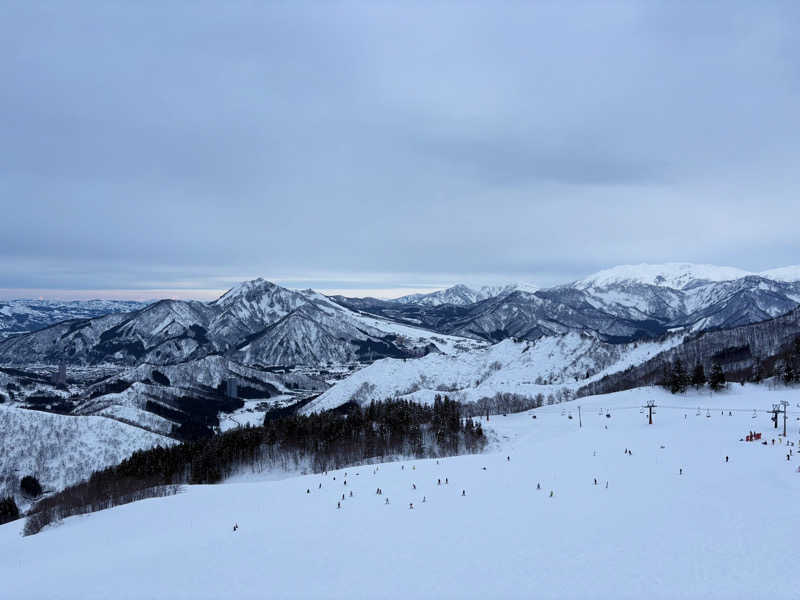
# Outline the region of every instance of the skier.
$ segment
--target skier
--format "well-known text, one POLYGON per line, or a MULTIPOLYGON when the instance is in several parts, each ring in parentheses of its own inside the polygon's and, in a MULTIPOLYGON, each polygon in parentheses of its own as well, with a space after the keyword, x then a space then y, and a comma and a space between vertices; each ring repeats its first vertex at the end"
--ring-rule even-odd
POLYGON ((425 503, 426 501, 426 496, 423 496, 423 498, 422 502, 425 503))
POLYGON ((438 479, 437 481, 437 485, 441 485, 441 479, 438 479))
POLYGON ((409 503, 409 509, 413 509, 414 507, 413 508, 413 503, 409 503))
POLYGON ((341 509, 341 502, 337 502, 337 509, 341 509))
POLYGON ((447 477, 445 480, 445 483, 446 485, 449 484, 449 481, 447 477))
POLYGON ((510 456, 507 456, 507 462, 510 462, 510 456))
POLYGON ((682 468, 679 469, 679 474, 682 475, 682 468))
POLYGON ((344 484, 346 487, 347 484, 346 480, 344 480, 344 484))
POLYGON ((412 488, 415 490, 416 490, 416 486, 413 482, 412 484, 412 488))
POLYGON ((389 503, 389 501, 388 496, 385 501, 385 504, 388 505, 389 503))
POLYGON ((554 495, 554 493, 552 489, 550 492, 550 497, 551 499, 554 495))
POLYGON ((535 489, 540 490, 541 490, 541 488, 540 483, 537 483, 537 488, 535 489))
POLYGON ((310 489, 307 489, 307 494, 310 494, 310 489))
POLYGON ((238 529, 238 523, 235 523, 233 527, 233 532, 236 532, 238 529))
POLYGON ((594 480, 594 484, 596 487, 597 483, 597 479, 595 476, 594 480))
POLYGON ((608 489, 608 481, 606 481, 605 488, 608 489))
POLYGON ((353 497, 353 493, 352 490, 349 492, 349 496, 352 497, 353 497))
POLYGON ((462 490, 462 497, 466 495, 465 492, 465 490, 462 490))
POLYGON ((321 489, 322 486, 320 482, 318 488, 319 489, 321 489))
POLYGON ((726 463, 730 462, 729 461, 729 457, 727 455, 725 458, 726 463))

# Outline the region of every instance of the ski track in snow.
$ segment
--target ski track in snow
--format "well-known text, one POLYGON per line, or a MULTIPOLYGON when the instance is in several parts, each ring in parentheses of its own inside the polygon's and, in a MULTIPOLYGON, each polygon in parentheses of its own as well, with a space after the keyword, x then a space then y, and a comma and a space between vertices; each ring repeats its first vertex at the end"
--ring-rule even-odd
POLYGON ((735 386, 726 393, 673 396, 651 387, 537 409, 535 413, 493 417, 485 426, 497 436, 497 444, 486 454, 370 465, 281 480, 189 487, 179 496, 147 500, 86 516, 74 517, 31 538, 21 538, 22 520, 0 527, 0 578, 5 598, 411 598, 796 598, 800 577, 796 569, 796 500, 800 487, 797 456, 786 461, 786 444, 763 445, 738 441, 751 429, 762 431, 768 441, 777 435, 764 411, 752 418, 753 408, 766 409, 783 399, 790 401, 789 440, 798 443, 797 391, 735 386), (651 427, 638 407, 649 398, 660 404, 651 427), (577 427, 580 404, 583 428, 577 427))

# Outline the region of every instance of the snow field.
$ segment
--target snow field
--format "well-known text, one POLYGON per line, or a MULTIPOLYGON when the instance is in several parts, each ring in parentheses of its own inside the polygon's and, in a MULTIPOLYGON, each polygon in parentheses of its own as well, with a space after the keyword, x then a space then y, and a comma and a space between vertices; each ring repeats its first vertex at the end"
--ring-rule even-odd
POLYGON ((795 598, 800 577, 795 569, 796 500, 800 487, 799 459, 786 453, 798 447, 779 443, 766 414, 761 411, 784 399, 790 402, 789 440, 797 443, 800 393, 738 386, 723 394, 693 393, 675 397, 653 387, 591 398, 483 422, 496 439, 487 454, 362 466, 278 481, 188 487, 179 496, 148 500, 65 521, 33 537, 20 538, 21 521, 0 527, 0 566, 0 579, 9 598, 483 598, 795 598), (661 405, 651 426, 638 407, 651 398, 661 405), (738 441, 752 429, 763 432, 768 446, 738 441), (578 427, 578 404, 584 427, 578 427))

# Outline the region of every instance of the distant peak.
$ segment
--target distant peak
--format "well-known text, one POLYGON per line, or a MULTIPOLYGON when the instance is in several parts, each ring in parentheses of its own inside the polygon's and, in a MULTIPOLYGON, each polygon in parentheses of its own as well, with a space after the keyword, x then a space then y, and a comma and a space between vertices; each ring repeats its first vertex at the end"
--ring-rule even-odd
POLYGON ((215 301, 215 303, 226 303, 241 297, 250 295, 261 290, 269 290, 280 287, 273 283, 260 277, 255 279, 242 282, 232 287, 228 291, 215 301))
POLYGON ((740 268, 702 264, 680 263, 648 264, 644 263, 637 265, 622 265, 603 270, 577 282, 576 286, 583 289, 590 287, 601 287, 614 284, 628 282, 682 289, 701 281, 718 282, 736 280, 753 274, 740 268))

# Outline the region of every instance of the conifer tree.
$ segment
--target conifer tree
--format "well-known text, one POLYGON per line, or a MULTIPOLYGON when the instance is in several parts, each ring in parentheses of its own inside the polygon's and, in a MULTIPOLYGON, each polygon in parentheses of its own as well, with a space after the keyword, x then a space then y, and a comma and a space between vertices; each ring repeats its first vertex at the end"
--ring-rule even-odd
POLYGON ((676 359, 670 375, 670 390, 673 394, 685 392, 688 385, 688 377, 685 369, 680 359, 676 359))
POLYGON ((697 389, 705 385, 707 381, 703 366, 700 362, 694 368, 691 379, 691 384, 697 389))
POLYGON ((709 377, 709 385, 713 391, 717 391, 722 388, 726 386, 726 378, 721 366, 719 363, 714 363, 709 377))

